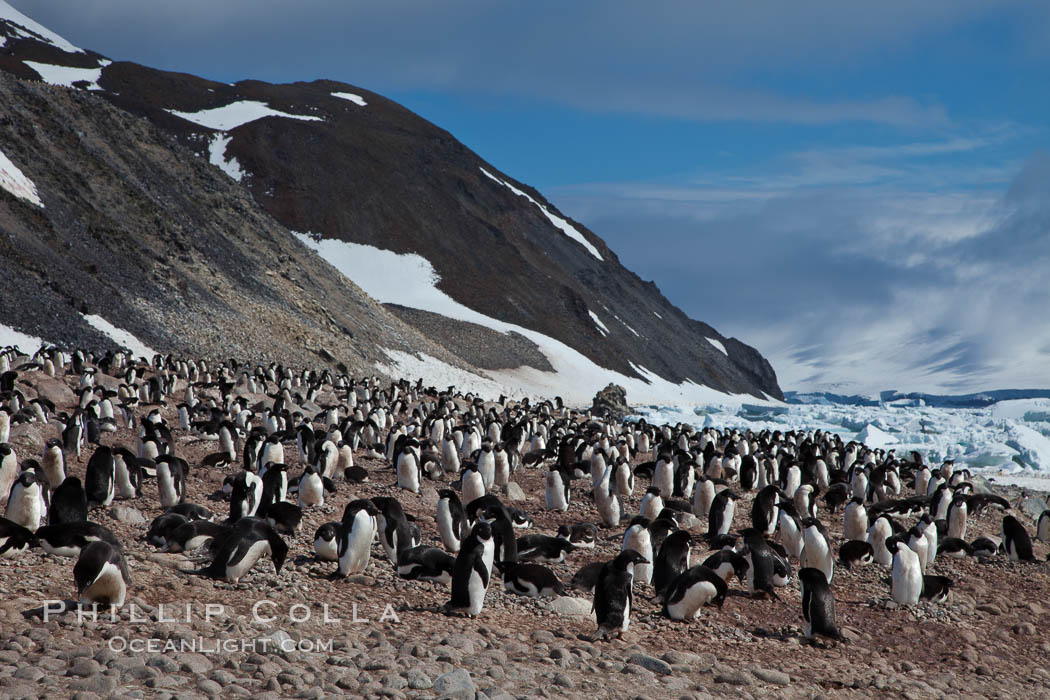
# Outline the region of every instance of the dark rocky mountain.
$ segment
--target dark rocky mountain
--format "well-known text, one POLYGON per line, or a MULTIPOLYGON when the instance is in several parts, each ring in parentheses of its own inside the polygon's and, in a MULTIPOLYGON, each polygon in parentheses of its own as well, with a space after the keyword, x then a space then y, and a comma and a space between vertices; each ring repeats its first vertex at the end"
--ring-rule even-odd
MULTIPOLYGON (((626 269, 598 236, 563 215, 537 191, 499 171, 446 132, 390 100, 362 88, 328 80, 280 85, 248 80, 231 85, 120 61, 111 63, 95 52, 79 51, 16 21, 0 19, 0 70, 26 80, 62 83, 92 94, 91 106, 102 101, 151 123, 150 135, 164 132, 200 160, 190 168, 213 162, 239 181, 255 203, 285 229, 426 258, 439 278, 438 288, 454 300, 482 315, 554 338, 600 366, 630 377, 643 377, 639 366, 675 384, 688 380, 719 390, 782 397, 773 368, 755 349, 683 314, 655 286, 626 269)), ((492 370, 524 365, 549 371, 548 360, 529 338, 462 322, 446 322, 429 311, 388 304, 385 309, 438 344, 465 364, 492 370)), ((314 265, 300 268, 303 283, 314 276, 314 265)), ((0 149, 10 148, 9 135, 0 130, 0 149)), ((198 264, 216 264, 202 251, 198 264)), ((50 214, 50 189, 41 187, 50 214)), ((391 284, 397 284, 397 270, 390 270, 391 284)), ((228 178, 230 193, 240 188, 228 178)), ((244 204, 254 218, 260 213, 244 204)))

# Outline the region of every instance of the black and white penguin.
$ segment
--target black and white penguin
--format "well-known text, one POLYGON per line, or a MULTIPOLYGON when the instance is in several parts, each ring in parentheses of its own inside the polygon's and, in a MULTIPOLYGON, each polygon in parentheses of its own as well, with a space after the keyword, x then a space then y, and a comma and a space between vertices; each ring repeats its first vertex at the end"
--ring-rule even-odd
POLYGON ((88 462, 85 475, 84 488, 87 498, 89 507, 105 507, 110 505, 115 497, 114 460, 112 448, 101 446, 94 451, 88 462))
POLYGON ((993 557, 999 552, 1000 543, 989 537, 978 537, 969 544, 968 555, 978 557, 993 557))
POLYGON ((37 540, 32 532, 26 528, 5 518, 0 518, 0 558, 13 559, 19 556, 31 547, 37 540))
POLYGON ((729 489, 725 489, 717 494, 713 499, 708 517, 708 536, 727 534, 732 527, 733 518, 735 513, 735 502, 739 495, 729 489))
POLYGON ((966 541, 959 538, 946 537, 939 540, 938 549, 939 555, 955 558, 960 558, 968 556, 969 546, 966 541))
POLYGON ((1030 536, 1026 529, 1015 517, 1008 515, 1003 518, 1001 532, 1003 541, 1002 547, 1012 561, 1032 561, 1034 558, 1030 536))
POLYGON ((335 492, 336 488, 331 479, 322 475, 313 465, 305 465, 303 474, 298 478, 298 500, 300 508, 315 507, 320 507, 324 505, 326 492, 335 492))
POLYGON ((49 486, 52 490, 58 487, 66 478, 66 474, 64 460, 64 454, 62 450, 62 444, 60 440, 53 438, 47 441, 41 462, 49 486))
POLYGON ((834 572, 834 554, 832 548, 830 535, 827 529, 818 519, 808 518, 803 521, 804 533, 804 546, 800 562, 801 568, 810 567, 820 569, 824 574, 830 586, 834 572))
POLYGON ((445 607, 447 613, 465 613, 473 618, 481 612, 491 577, 495 550, 491 526, 485 521, 479 521, 461 544, 461 548, 456 558, 451 585, 451 598, 445 607))
POLYGON ((256 562, 264 555, 270 556, 278 575, 288 554, 288 546, 273 527, 264 520, 252 517, 240 519, 218 540, 213 543, 214 558, 211 564, 194 572, 198 574, 235 583, 248 574, 256 562))
POLYGON ((594 549, 598 538, 598 529, 596 525, 592 523, 576 523, 572 525, 563 525, 559 526, 557 536, 568 541, 577 549, 594 549))
POLYGON ((806 623, 804 631, 806 638, 812 640, 814 636, 822 636, 841 641, 842 637, 837 627, 835 616, 835 600, 828 581, 821 570, 811 567, 801 568, 798 574, 802 593, 802 609, 803 617, 806 623))
MULTIPOLYGON (((639 553, 649 562, 654 561, 652 538, 649 528, 651 524, 649 520, 640 515, 633 518, 623 537, 621 551, 631 549, 639 553)), ((648 585, 652 582, 653 568, 652 563, 636 564, 635 571, 635 579, 641 583, 648 585)))
POLYGON ((700 610, 704 605, 713 604, 722 607, 728 590, 727 582, 716 572, 703 565, 699 565, 688 569, 677 576, 670 584, 664 597, 663 614, 671 619, 683 621, 693 619, 699 616, 700 610))
POLYGON ((50 507, 48 513, 48 525, 86 521, 88 517, 88 511, 87 498, 79 478, 70 475, 52 492, 50 507))
POLYGON ((692 505, 693 516, 706 518, 710 515, 711 506, 716 494, 715 484, 713 480, 702 474, 694 487, 692 505))
POLYGON ((499 505, 495 505, 488 508, 486 514, 490 523, 494 544, 494 559, 496 568, 502 573, 518 561, 517 539, 514 532, 514 524, 506 507, 499 505))
POLYGON ((869 542, 854 539, 846 541, 840 546, 839 553, 839 563, 848 570, 852 569, 853 565, 858 564, 868 564, 874 562, 874 551, 872 546, 869 542))
POLYGON ((662 596, 676 577, 690 567, 690 548, 691 536, 689 532, 684 530, 678 530, 665 538, 659 548, 653 567, 653 574, 652 583, 654 591, 657 596, 662 596))
POLYGON ((319 560, 331 562, 337 561, 339 557, 338 553, 340 544, 340 532, 342 527, 342 523, 336 522, 328 522, 323 524, 315 531, 314 540, 314 550, 315 554, 319 560))
POLYGON ((749 565, 745 557, 741 554, 735 551, 727 549, 722 549, 709 556, 703 561, 701 565, 717 573, 728 585, 734 575, 742 582, 746 581, 747 570, 749 565))
POLYGON ((205 507, 198 504, 184 502, 166 509, 165 513, 175 513, 183 516, 188 520, 206 520, 211 521, 215 519, 215 514, 205 507))
POLYGON ((893 561, 893 552, 889 551, 886 545, 887 539, 893 535, 893 527, 888 516, 881 515, 876 517, 868 532, 868 542, 872 545, 875 561, 885 568, 891 568, 893 561))
POLYGON ((545 499, 546 509, 563 512, 567 511, 570 501, 570 488, 571 482, 570 477, 556 466, 552 466, 546 477, 545 484, 545 499))
POLYGON ((918 554, 910 548, 905 540, 900 536, 895 535, 887 540, 887 548, 893 552, 893 563, 891 575, 891 596, 894 601, 901 605, 911 606, 917 604, 921 594, 923 585, 923 575, 918 554))
POLYGON ((751 513, 752 527, 767 536, 772 536, 778 525, 779 512, 778 501, 785 496, 776 485, 768 485, 760 490, 756 495, 752 505, 751 513))
POLYGON ((506 570, 503 575, 505 588, 508 592, 529 597, 552 597, 565 595, 565 590, 563 585, 556 575, 548 568, 534 563, 517 563, 506 570))
POLYGON ((270 462, 261 478, 262 486, 258 509, 262 509, 274 504, 284 502, 288 493, 288 486, 287 465, 270 462))
MULTIPOLYGON (((372 543, 380 529, 381 511, 374 501, 367 499, 359 499, 349 503, 344 511, 338 534, 339 540, 337 552, 338 566, 335 577, 343 577, 364 573, 370 560, 372 543)), ((397 519, 393 516, 384 519, 382 524, 393 523, 391 538, 393 542, 388 552, 396 566, 396 558, 399 552, 410 548, 415 545, 398 546, 397 519)))
POLYGON ((643 556, 634 550, 624 550, 612 560, 602 565, 594 586, 593 611, 596 615, 598 629, 593 641, 614 636, 620 637, 628 629, 633 602, 634 567, 638 564, 648 562, 643 556))
POLYGON ((264 519, 277 530, 278 534, 293 536, 297 534, 303 518, 303 510, 298 506, 290 502, 283 501, 271 503, 259 509, 258 516, 264 519))
POLYGON ((257 514, 262 498, 264 487, 263 481, 254 472, 244 471, 233 477, 230 496, 229 523, 245 517, 253 517, 257 514))
POLYGON ((455 561, 455 557, 438 548, 421 545, 403 550, 400 554, 397 569, 398 576, 406 579, 428 581, 442 585, 448 585, 452 580, 455 561))
POLYGON ((947 600, 953 583, 951 579, 945 576, 935 575, 923 575, 923 589, 920 597, 939 603, 947 600))
POLYGON ((192 519, 172 530, 167 537, 164 551, 172 553, 185 552, 190 552, 210 544, 216 538, 220 538, 229 532, 230 526, 212 522, 208 520, 192 519))
POLYGON ((656 519, 664 508, 664 503, 661 488, 653 486, 647 489, 639 507, 639 515, 648 519, 651 521, 656 519))
POLYGON ((131 451, 123 447, 113 448, 114 468, 115 498, 130 499, 138 497, 141 493, 142 481, 142 469, 139 465, 139 460, 131 451))
POLYGON ((564 538, 540 534, 529 534, 517 538, 518 561, 545 563, 559 563, 564 561, 567 554, 575 551, 576 547, 564 538))
POLYGON ((458 553, 461 542, 468 532, 467 520, 462 503, 453 489, 443 489, 438 492, 439 498, 435 519, 439 536, 445 548, 451 553, 458 553))
POLYGON ((80 605, 84 606, 97 604, 119 607, 124 604, 128 588, 131 584, 131 578, 121 548, 104 541, 93 541, 85 545, 81 550, 73 571, 80 605))
POLYGON ((780 505, 778 518, 779 524, 779 538, 789 556, 797 560, 800 559, 804 546, 804 532, 801 519, 798 514, 795 505, 784 500, 780 505))
POLYGON ((41 521, 47 512, 47 497, 46 480, 42 473, 34 469, 26 469, 19 474, 11 489, 5 513, 6 518, 32 531, 36 531, 40 527, 41 521))
MULTIPOLYGON (((417 546, 421 543, 421 536, 418 527, 409 521, 399 501, 392 497, 383 496, 370 499, 378 511, 376 516, 379 538, 390 562, 396 569, 399 554, 402 550, 417 546)), ((344 512, 343 523, 347 522, 346 512, 344 512)), ((352 502, 347 507, 348 511, 355 502, 352 502)))
POLYGON ((157 471, 156 477, 160 503, 162 507, 167 508, 184 502, 186 494, 186 484, 185 480, 188 475, 188 463, 182 459, 169 454, 159 455, 155 460, 157 471))
POLYGON ((1036 532, 1036 538, 1044 542, 1050 541, 1050 509, 1043 511, 1038 518, 1036 532))
POLYGON ((744 537, 745 549, 743 554, 748 564, 748 568, 746 576, 749 594, 753 597, 767 594, 775 600, 780 600, 774 589, 777 564, 777 556, 768 543, 762 533, 752 529, 745 529, 742 533, 744 537))
POLYGON ((967 495, 960 493, 956 493, 953 497, 949 505, 947 513, 948 528, 947 533, 948 537, 953 537, 961 539, 965 539, 966 535, 968 510, 967 495))
POLYGON ((866 541, 870 525, 863 499, 854 496, 846 505, 843 521, 843 537, 847 540, 857 540, 866 541))
POLYGON ((177 513, 164 513, 153 520, 147 532, 146 537, 147 541, 156 546, 161 547, 166 546, 168 537, 175 529, 188 521, 184 515, 177 513))

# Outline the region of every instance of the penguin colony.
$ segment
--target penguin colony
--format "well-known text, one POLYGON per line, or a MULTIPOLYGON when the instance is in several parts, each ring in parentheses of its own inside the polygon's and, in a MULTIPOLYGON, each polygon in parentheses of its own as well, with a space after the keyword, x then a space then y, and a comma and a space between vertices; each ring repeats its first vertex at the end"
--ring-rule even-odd
MULTIPOLYGON (((883 567, 887 596, 899 606, 947 600, 954 581, 931 570, 938 558, 1004 556, 1017 562, 1034 560, 1029 525, 1014 516, 1003 498, 975 491, 967 472, 949 461, 932 468, 915 452, 906 459, 822 432, 744 432, 632 423, 616 424, 566 409, 561 402, 494 401, 402 380, 388 384, 320 371, 181 360, 171 356, 135 361, 120 352, 100 356, 45 347, 29 358, 10 347, 0 352, 0 557, 12 559, 32 548, 72 560, 72 579, 78 603, 123 606, 133 582, 122 542, 91 516, 118 500, 159 504, 165 511, 151 523, 144 538, 158 549, 188 556, 180 573, 237 583, 267 558, 277 574, 293 551, 330 563, 334 580, 359 575, 376 566, 390 566, 403 579, 448 590, 443 612, 474 617, 483 614, 487 592, 495 581, 511 594, 532 597, 562 596, 572 589, 592 594, 597 639, 622 636, 629 628, 636 595, 653 599, 668 619, 687 622, 702 615, 704 606, 723 607, 729 593, 779 604, 778 589, 799 583, 804 634, 810 640, 842 640, 836 617, 835 582, 857 566, 883 567), (499 497, 520 469, 545 472, 543 504, 554 515, 582 503, 595 522, 564 522, 551 534, 534 531, 532 515, 499 497), (388 495, 351 499, 340 517, 308 533, 300 532, 304 511, 322 508, 331 494, 378 481, 389 485, 388 495), (27 398, 22 388, 43 376, 71 378, 77 385, 77 405, 61 410, 43 397, 27 398), (401 506, 405 491, 418 494, 429 482, 437 492, 434 542, 426 543, 419 522, 401 506), (611 538, 621 545, 618 556, 578 567, 570 582, 561 580, 551 568, 611 538), (187 478, 202 470, 226 475, 213 507, 187 502, 187 478), (7 444, 12 430, 24 422, 48 427, 44 443, 32 454, 7 444), (973 533, 967 518, 989 507, 1003 510, 1000 531, 973 533), (219 449, 192 463, 180 455, 180 437, 206 441, 219 449), (735 529, 736 503, 751 492, 750 527, 735 529), (370 473, 354 461, 363 457, 386 465, 370 473), (137 437, 124 445, 111 438, 121 427, 137 437), (845 539, 835 540, 825 524, 839 520, 845 539)), ((1050 536, 1050 509, 1034 525, 1040 541, 1050 536)))

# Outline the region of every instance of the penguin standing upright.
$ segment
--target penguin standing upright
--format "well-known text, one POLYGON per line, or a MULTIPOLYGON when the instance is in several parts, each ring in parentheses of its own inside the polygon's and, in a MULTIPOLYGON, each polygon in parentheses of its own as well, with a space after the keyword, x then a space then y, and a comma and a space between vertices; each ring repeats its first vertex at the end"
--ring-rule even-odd
POLYGON ((796 560, 800 559, 804 546, 804 536, 801 521, 794 505, 788 502, 781 502, 779 517, 779 539, 788 555, 796 560))
POLYGON ((917 604, 923 588, 923 577, 919 557, 908 545, 903 539, 895 536, 889 539, 887 547, 894 552, 891 579, 891 595, 893 600, 899 604, 909 606, 917 604))
POLYGON ((647 559, 647 563, 635 565, 635 578, 642 583, 648 585, 652 582, 653 568, 651 563, 653 559, 653 550, 651 536, 649 530, 650 521, 641 516, 636 516, 631 522, 623 537, 621 551, 632 549, 641 554, 643 558, 647 559))
POLYGON ((697 517, 707 518, 710 515, 711 505, 716 495, 713 481, 705 476, 701 476, 694 487, 692 506, 692 514, 697 517))
POLYGON ((350 502, 344 511, 340 528, 338 532, 339 540, 337 553, 338 561, 336 576, 343 577, 364 572, 370 560, 372 542, 377 531, 379 510, 373 502, 367 499, 363 499, 350 502))
POLYGON ((893 553, 887 548, 887 539, 892 536, 893 532, 892 526, 886 516, 879 516, 871 526, 868 532, 868 541, 872 545, 874 560, 887 569, 893 566, 893 553))
MULTIPOLYGON (((399 554, 402 550, 420 545, 420 533, 418 527, 409 522, 399 501, 392 497, 384 497, 370 499, 378 511, 376 517, 380 542, 391 564, 396 568, 399 554)), ((347 522, 347 513, 356 502, 351 502, 344 512, 343 523, 347 522)))
POLYGON ((119 447, 113 450, 114 466, 115 497, 123 499, 131 499, 139 496, 141 491, 142 473, 137 457, 129 450, 123 447, 119 447))
POLYGON ((298 482, 298 500, 301 508, 312 507, 320 507, 324 505, 325 491, 334 491, 335 487, 331 479, 322 476, 313 465, 307 464, 298 482))
POLYGON ((99 446, 88 460, 85 476, 84 488, 88 501, 89 507, 106 506, 111 504, 115 495, 114 470, 114 460, 112 451, 109 447, 99 446))
POLYGON ((967 527, 967 518, 968 514, 967 497, 961 493, 957 493, 953 497, 949 505, 947 513, 948 529, 947 536, 961 539, 965 539, 967 527))
POLYGON ((47 441, 44 453, 42 459, 42 467, 50 488, 54 490, 64 481, 66 476, 65 472, 64 455, 62 449, 62 445, 60 440, 53 438, 47 441))
POLYGON ((0 504, 6 503, 12 487, 19 475, 18 460, 17 454, 9 444, 4 443, 0 443, 0 504))
POLYGON ((804 545, 800 562, 801 567, 811 567, 819 569, 823 572, 830 586, 834 572, 834 554, 832 550, 830 535, 822 523, 814 518, 803 519, 804 533, 804 545))
POLYGON ((667 536, 660 545, 653 567, 652 585, 657 596, 662 596, 667 588, 675 578, 690 566, 690 546, 691 536, 689 532, 684 530, 679 530, 667 536))
MULTIPOLYGON (((651 486, 647 490, 639 507, 639 515, 650 520, 655 520, 664 508, 664 502, 662 497, 662 493, 666 493, 659 487, 651 486)), ((670 491, 665 492, 670 494, 670 491)))
POLYGON ((843 529, 843 537, 848 540, 859 540, 866 541, 868 534, 869 525, 868 518, 863 499, 854 497, 847 504, 844 512, 843 529))
POLYGON ((46 492, 44 484, 45 477, 33 468, 21 472, 11 488, 10 494, 5 513, 7 519, 32 531, 36 531, 40 527, 41 521, 47 511, 46 492))
POLYGON ((555 466, 552 466, 547 474, 545 484, 545 493, 546 509, 564 512, 568 510, 570 499, 570 484, 568 476, 555 466))
POLYGON ((466 469, 463 473, 461 480, 461 485, 462 499, 465 503, 469 503, 486 495, 486 491, 482 475, 475 469, 466 469))
POLYGON ((708 536, 727 534, 731 528, 735 511, 735 501, 739 495, 727 489, 718 493, 713 500, 708 517, 708 536))
POLYGON ((73 570, 80 606, 99 604, 119 607, 124 604, 131 578, 121 548, 108 542, 99 540, 90 542, 82 548, 73 570))
POLYGON ((1025 528, 1015 517, 1008 515, 1003 518, 1001 531, 1002 537, 1002 546, 1012 561, 1030 561, 1034 560, 1030 536, 1025 528))
POLYGON ((495 549, 490 524, 484 521, 479 521, 462 543, 454 565, 451 586, 451 598, 445 607, 446 612, 464 612, 473 618, 481 612, 491 577, 495 549))
POLYGON ((514 533, 514 524, 506 507, 500 504, 489 506, 487 513, 494 542, 494 559, 496 568, 501 572, 505 572, 508 568, 518 561, 517 539, 514 533))
POLYGON ((804 632, 807 639, 811 639, 817 635, 837 640, 843 638, 836 625, 835 614, 835 603, 832 591, 822 571, 811 567, 801 568, 798 574, 802 593, 802 607, 803 617, 806 623, 804 632))
POLYGON ((774 589, 774 580, 776 565, 776 556, 762 533, 752 528, 743 531, 746 548, 744 554, 748 567, 746 575, 749 594, 753 596, 768 594, 773 600, 780 600, 774 589))
POLYGON ((54 491, 51 497, 51 502, 48 514, 48 524, 53 525, 86 521, 88 517, 87 499, 83 488, 80 479, 74 476, 70 476, 65 479, 54 491))
POLYGON ((1050 541, 1050 509, 1043 511, 1040 515, 1037 522, 1036 538, 1044 542, 1050 541))
POLYGON ((467 532, 466 516, 461 502, 455 492, 451 489, 442 489, 439 493, 439 500, 437 506, 437 513, 435 517, 438 533, 444 546, 449 552, 454 554, 459 552, 462 539, 466 536, 467 532))
POLYGON ((396 456, 397 487, 419 494, 420 484, 420 471, 419 457, 416 451, 419 447, 419 443, 414 440, 406 441, 405 445, 396 456))
POLYGON ((772 536, 778 526, 779 511, 778 502, 784 493, 775 485, 768 485, 760 490, 753 501, 751 513, 752 527, 767 536, 772 536))
POLYGON ((160 503, 162 507, 167 508, 177 505, 185 500, 186 490, 185 480, 188 475, 188 465, 185 460, 169 454, 158 456, 155 461, 157 465, 157 483, 160 503))
POLYGON ((598 483, 594 486, 593 493, 599 516, 602 523, 607 527, 618 527, 622 514, 622 504, 613 487, 610 483, 611 473, 611 467, 607 467, 603 473, 598 483))
POLYGON ((629 627, 631 610, 633 606, 633 589, 634 571, 636 564, 649 563, 642 555, 633 550, 624 550, 611 561, 604 564, 599 572, 595 586, 592 611, 596 614, 598 629, 593 641, 614 636, 620 637, 629 627))

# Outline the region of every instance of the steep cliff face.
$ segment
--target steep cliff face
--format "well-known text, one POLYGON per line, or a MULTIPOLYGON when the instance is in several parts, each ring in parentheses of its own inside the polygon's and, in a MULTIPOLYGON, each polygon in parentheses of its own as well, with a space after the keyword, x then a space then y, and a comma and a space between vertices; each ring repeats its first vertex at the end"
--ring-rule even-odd
MULTIPOLYGON (((655 376, 672 384, 702 384, 718 391, 782 397, 772 367, 755 349, 681 313, 656 287, 623 267, 601 238, 563 215, 538 192, 495 168, 443 130, 384 97, 358 87, 330 81, 276 85, 251 80, 230 85, 105 58, 39 35, 9 18, 1 21, 0 71, 89 91, 125 112, 144 118, 244 187, 256 204, 287 229, 311 234, 322 256, 325 241, 347 243, 343 273, 356 280, 363 272, 359 266, 372 252, 389 251, 422 262, 422 268, 392 266, 385 278, 364 287, 373 298, 398 304, 388 309, 464 363, 496 370, 520 366, 552 370, 544 338, 578 353, 598 367, 648 382, 655 376), (435 288, 407 300, 402 292, 417 268, 433 278, 435 288), (458 323, 466 321, 490 331, 466 341, 458 323)), ((313 276, 309 264, 301 278, 313 276)))

